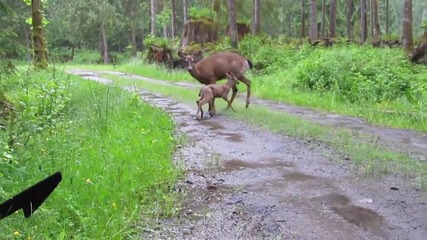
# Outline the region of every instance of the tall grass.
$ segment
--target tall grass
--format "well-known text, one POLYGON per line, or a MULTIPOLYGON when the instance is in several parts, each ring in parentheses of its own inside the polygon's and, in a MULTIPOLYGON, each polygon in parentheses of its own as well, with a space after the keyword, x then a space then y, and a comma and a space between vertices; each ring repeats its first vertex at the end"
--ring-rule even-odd
POLYGON ((43 91, 53 92, 51 73, 33 73, 27 80, 22 74, 11 80, 22 84, 9 91, 8 96, 17 107, 17 116, 14 129, 7 129, 1 135, 0 182, 0 202, 5 200, 56 171, 62 171, 63 180, 52 194, 34 215, 28 219, 24 219, 21 212, 2 220, 0 227, 0 238, 9 239, 13 237, 39 239, 61 238, 96 239, 121 239, 132 233, 132 226, 142 221, 147 214, 173 214, 173 195, 170 188, 180 173, 172 164, 172 156, 175 146, 173 135, 174 125, 168 115, 140 101, 138 96, 126 92, 116 87, 108 87, 74 77, 57 77, 55 81, 62 90, 63 101, 58 101, 64 107, 59 107, 53 102, 53 109, 58 109, 58 114, 47 117, 41 110, 34 114, 27 113, 38 106, 46 106, 46 99, 41 98, 43 91), (7 132, 15 134, 15 145, 7 144, 11 135, 7 132), (39 119, 43 114, 44 120, 39 119))
MULTIPOLYGON (((252 70, 247 77, 252 80, 253 96, 264 98, 346 115, 360 117, 372 123, 389 127, 414 129, 421 131, 427 131, 427 71, 425 67, 411 64, 403 57, 401 49, 375 48, 369 46, 347 45, 338 45, 331 48, 313 47, 305 45, 298 48, 259 38, 244 38, 240 44, 240 51, 253 62, 256 68, 262 66, 262 71, 252 70)), ((136 61, 114 67, 116 70, 161 79, 176 81, 189 81, 197 83, 186 71, 179 71, 167 70, 158 66, 144 64, 136 61)), ((246 92, 246 87, 240 84, 238 92, 246 92)), ((96 69, 112 69, 108 66, 97 66, 96 69)))

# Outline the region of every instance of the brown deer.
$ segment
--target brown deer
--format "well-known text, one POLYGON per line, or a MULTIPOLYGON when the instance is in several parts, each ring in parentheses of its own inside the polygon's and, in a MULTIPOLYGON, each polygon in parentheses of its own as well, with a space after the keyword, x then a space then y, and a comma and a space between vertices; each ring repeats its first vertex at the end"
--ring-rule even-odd
MULTIPOLYGON (((230 52, 221 52, 215 53, 205 58, 202 57, 202 51, 199 50, 190 55, 185 55, 182 51, 178 51, 178 56, 184 59, 187 64, 187 70, 190 74, 193 77, 201 83, 207 85, 214 84, 218 81, 225 79, 227 72, 232 72, 238 80, 242 82, 247 86, 246 107, 247 109, 250 103, 251 87, 251 81, 244 76, 247 70, 253 68, 253 65, 251 61, 236 53, 230 52)), ((229 103, 226 109, 230 108, 232 102, 233 102, 238 90, 236 85, 232 88, 233 92, 229 103)), ((211 115, 215 114, 215 109, 214 100, 209 105, 209 112, 211 115)))
MULTIPOLYGON (((233 73, 234 72, 228 72, 227 74, 226 72, 227 82, 224 84, 210 84, 205 86, 200 90, 199 95, 200 99, 196 101, 198 108, 198 110, 196 114, 196 117, 198 120, 203 119, 203 110, 202 108, 204 104, 209 103, 210 107, 212 103, 215 98, 220 98, 220 97, 225 100, 228 104, 229 107, 235 112, 236 112, 228 99, 228 95, 230 91, 231 88, 235 87, 236 84, 238 84, 238 80, 233 73), (201 117, 200 119, 198 118, 199 114, 200 111, 201 113, 201 117)), ((210 114, 212 118, 212 116, 214 115, 210 114)))

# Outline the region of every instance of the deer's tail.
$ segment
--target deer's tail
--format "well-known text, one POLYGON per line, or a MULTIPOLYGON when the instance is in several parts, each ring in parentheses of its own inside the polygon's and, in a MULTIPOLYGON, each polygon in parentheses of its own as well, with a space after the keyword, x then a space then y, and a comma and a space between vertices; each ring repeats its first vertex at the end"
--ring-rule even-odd
POLYGON ((248 59, 245 60, 249 63, 248 64, 250 69, 254 68, 253 67, 253 63, 248 59))

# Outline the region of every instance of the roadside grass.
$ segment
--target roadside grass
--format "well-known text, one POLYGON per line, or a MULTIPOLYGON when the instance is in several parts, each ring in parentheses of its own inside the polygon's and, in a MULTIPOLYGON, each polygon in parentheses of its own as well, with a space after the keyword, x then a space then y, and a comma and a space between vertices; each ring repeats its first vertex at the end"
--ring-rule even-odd
POLYGON ((2 220, 0 226, 0 239, 63 239, 67 238, 90 239, 122 239, 134 232, 133 226, 141 224, 146 216, 173 215, 176 211, 174 201, 176 197, 170 188, 183 173, 171 162, 177 141, 173 136, 175 126, 167 114, 141 101, 139 97, 117 87, 103 85, 72 76, 58 74, 54 77, 51 72, 32 72, 26 76, 22 73, 8 80, 15 83, 7 94, 17 108, 17 116, 14 127, 1 133, 0 182, 0 202, 4 201, 56 171, 62 171, 63 179, 57 188, 31 218, 25 220, 21 211, 2 220), (9 134, 16 135, 16 146, 8 147, 9 134), (49 107, 55 110, 46 116, 49 107))
MULTIPOLYGON (((284 69, 275 73, 267 75, 259 75, 248 73, 247 77, 252 80, 252 96, 296 105, 351 116, 362 118, 373 124, 389 127, 406 129, 410 129, 418 131, 427 132, 427 89, 420 95, 417 103, 412 103, 405 98, 407 97, 401 97, 393 101, 383 101, 375 103, 369 102, 365 102, 351 103, 340 100, 338 96, 333 93, 327 92, 315 92, 298 89, 293 88, 295 75, 290 69, 284 69)), ((168 69, 157 65, 143 64, 139 60, 135 60, 126 64, 119 65, 115 67, 106 65, 96 65, 88 66, 74 65, 66 66, 67 69, 77 68, 97 70, 112 70, 139 75, 156 79, 175 81, 182 81, 199 83, 185 71, 166 70, 168 69)), ((421 82, 427 82, 427 71, 421 71, 418 75, 421 82)), ((241 85, 238 92, 246 92, 246 86, 241 85)))
MULTIPOLYGON (((223 113, 245 121, 253 125, 260 126, 279 133, 303 139, 309 139, 316 140, 331 145, 343 156, 349 156, 352 161, 367 175, 373 176, 377 174, 392 173, 407 175, 412 175, 416 177, 416 185, 419 187, 425 187, 427 174, 427 164, 414 160, 407 154, 387 150, 367 137, 360 136, 356 137, 349 131, 345 129, 325 126, 309 122, 282 112, 274 111, 266 108, 252 105, 246 110, 243 102, 237 98, 233 104, 238 112, 235 114, 231 112, 220 110, 225 108, 225 102, 221 101, 216 101, 217 109, 223 113)), ((164 86, 149 82, 131 79, 109 74, 102 74, 103 77, 113 80, 117 84, 121 86, 127 86, 132 85, 171 97, 194 105, 194 115, 197 110, 195 102, 197 98, 197 91, 182 88, 173 86, 164 86)))

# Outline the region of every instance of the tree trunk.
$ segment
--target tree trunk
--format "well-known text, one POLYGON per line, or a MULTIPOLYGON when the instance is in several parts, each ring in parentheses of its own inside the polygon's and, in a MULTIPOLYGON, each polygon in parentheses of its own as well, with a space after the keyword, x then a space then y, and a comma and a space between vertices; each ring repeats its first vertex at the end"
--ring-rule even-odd
POLYGON ((108 51, 108 48, 107 33, 103 22, 101 25, 102 42, 103 48, 103 60, 104 64, 109 64, 110 62, 108 51))
POLYGON ((402 29, 403 37, 403 46, 404 50, 407 54, 411 54, 413 48, 413 44, 412 23, 412 0, 404 0, 403 19, 402 29))
POLYGON ((373 23, 373 43, 379 43, 380 39, 380 34, 379 15, 378 10, 379 6, 378 4, 378 0, 371 0, 372 2, 373 23))
POLYGON ((176 4, 175 0, 171 0, 171 10, 172 14, 171 23, 171 37, 174 38, 175 38, 176 34, 176 4))
POLYGON ((329 37, 331 38, 335 38, 336 34, 336 26, 337 8, 337 0, 331 0, 330 11, 330 15, 329 32, 329 37))
POLYGON ((42 23, 42 19, 43 17, 41 11, 42 6, 41 4, 41 0, 32 0, 32 25, 33 29, 32 33, 33 53, 34 51, 33 59, 33 63, 36 68, 41 69, 45 69, 48 67, 47 52, 45 45, 44 34, 42 23))
POLYGON ((326 22, 326 0, 322 0, 322 20, 321 37, 322 39, 325 38, 325 34, 326 22))
POLYGON ((346 13, 346 28, 347 38, 350 40, 352 40, 353 36, 352 35, 352 15, 354 11, 354 4, 353 0, 347 0, 346 13))
POLYGON ((236 42, 238 41, 237 30, 236 16, 235 7, 235 0, 228 0, 229 10, 229 21, 230 31, 231 45, 233 48, 237 48, 238 47, 238 43, 236 42))
POLYGON ((318 38, 318 34, 317 15, 317 9, 316 0, 310 0, 310 25, 309 38, 311 43, 315 42, 318 38))
POLYGON ((367 38, 368 31, 367 26, 367 13, 366 4, 366 0, 361 0, 361 42, 365 42, 367 38))
POLYGON ((190 0, 183 0, 183 15, 184 25, 187 22, 188 18, 188 1, 190 0))
MULTIPOLYGON (((27 49, 31 49, 31 35, 27 25, 26 23, 24 26, 25 41, 26 47, 27 49)), ((32 58, 30 51, 29 53, 28 51, 26 55, 27 61, 31 62, 32 58)))
POLYGON ((260 0, 254 0, 253 3, 253 35, 257 35, 260 34, 260 0))
POLYGON ((389 33, 389 0, 386 0, 386 34, 388 37, 389 33))
POLYGON ((304 38, 305 36, 305 31, 306 33, 305 27, 306 23, 305 25, 305 0, 301 0, 301 37, 304 38))
POLYGON ((134 16, 134 10, 131 10, 130 13, 131 17, 130 15, 131 20, 130 18, 131 37, 131 41, 132 47, 131 52, 131 56, 137 56, 137 48, 136 35, 137 27, 136 29, 136 24, 134 16))
POLYGON ((155 0, 151 0, 150 3, 150 34, 155 35, 156 33, 156 11, 157 1, 155 0))

